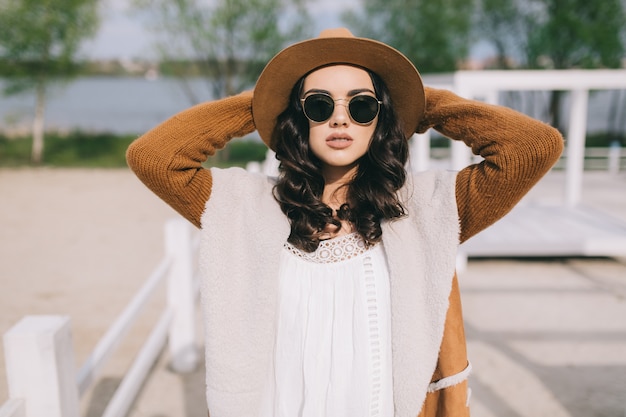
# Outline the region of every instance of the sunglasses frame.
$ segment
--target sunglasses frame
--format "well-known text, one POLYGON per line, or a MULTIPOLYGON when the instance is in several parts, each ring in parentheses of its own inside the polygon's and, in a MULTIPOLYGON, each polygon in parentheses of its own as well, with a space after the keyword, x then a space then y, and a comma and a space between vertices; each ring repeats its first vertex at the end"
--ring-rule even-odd
MULTIPOLYGON (((316 93, 310 94, 305 97, 300 99, 301 104, 303 113, 307 119, 315 123, 323 123, 329 120, 332 116, 335 110, 336 105, 337 101, 346 101, 346 99, 334 99, 331 95, 324 93, 316 93), (305 109, 305 101, 311 97, 315 97, 316 96, 322 96, 327 97, 333 102, 333 106, 329 115, 326 119, 322 120, 315 120, 310 117, 307 113, 305 109)), ((351 121, 359 125, 368 125, 379 115, 381 106, 383 103, 377 97, 365 94, 359 94, 352 97, 348 101, 347 105, 343 104, 351 121), (369 97, 375 100, 377 104, 377 109, 371 120, 364 122, 360 122, 355 120, 353 116, 351 111, 350 106, 353 100, 357 99, 360 97, 369 97)))

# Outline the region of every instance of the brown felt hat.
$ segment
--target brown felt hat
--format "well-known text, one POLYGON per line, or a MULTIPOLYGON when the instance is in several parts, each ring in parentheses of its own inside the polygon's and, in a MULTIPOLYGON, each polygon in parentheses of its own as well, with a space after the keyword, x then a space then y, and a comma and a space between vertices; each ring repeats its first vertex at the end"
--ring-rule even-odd
POLYGON ((401 122, 407 139, 414 133, 423 116, 425 101, 424 91, 421 78, 415 66, 399 51, 381 42, 369 39, 355 37, 346 28, 324 30, 319 37, 294 44, 284 49, 271 59, 262 72, 256 84, 252 104, 254 123, 262 139, 271 149, 276 149, 270 141, 278 115, 287 108, 291 91, 296 82, 303 76, 318 68, 332 64, 348 64, 363 67, 372 71, 382 78, 389 90, 394 108, 401 122))

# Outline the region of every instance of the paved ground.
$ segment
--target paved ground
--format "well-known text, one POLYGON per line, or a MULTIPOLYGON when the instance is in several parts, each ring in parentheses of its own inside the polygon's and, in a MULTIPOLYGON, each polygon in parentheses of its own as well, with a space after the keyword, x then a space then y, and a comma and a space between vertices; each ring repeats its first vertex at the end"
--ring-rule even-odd
POLYGON ((474 396, 474 416, 491 417, 538 417, 626 417, 626 265, 604 259, 570 259, 565 260, 489 260, 472 262, 463 277, 462 284, 470 356, 475 370, 471 379, 474 396))
MULTIPOLYGON (((473 415, 481 417, 549 417, 626 417, 626 260, 569 258, 565 259, 490 259, 471 261, 461 280, 470 357, 475 369, 470 383, 474 392, 473 415)), ((612 177, 595 173, 586 175, 583 190, 583 202, 626 222, 626 176, 612 177)), ((551 174, 528 197, 543 201, 560 198, 563 179, 561 174, 551 174)))
MULTIPOLYGON (((460 274, 470 358, 475 368, 469 382, 473 392, 471 403, 473 417, 626 417, 626 260, 569 258, 565 259, 496 259, 470 260, 468 268, 460 274)), ((86 173, 78 180, 64 171, 14 172, 0 172, 0 193, 2 197, 0 223, 4 231, 0 246, 4 258, 0 264, 0 285, 14 290, 11 296, 0 293, 0 331, 4 332, 16 318, 29 312, 58 312, 72 314, 78 362, 82 361, 110 322, 133 294, 162 254, 160 243, 162 220, 174 215, 147 193, 124 171, 86 173), (25 268, 29 255, 43 257, 44 269, 62 277, 61 285, 32 264, 25 268), (55 265, 54 257, 64 256, 68 266, 85 262, 76 274, 67 267, 61 273, 55 265), (67 210, 74 221, 54 223, 56 216, 44 214, 50 211, 67 210), (90 230, 91 238, 84 242, 84 230, 67 231, 71 223, 90 230), (70 199, 77 196, 88 196, 79 208, 70 199), (84 249, 85 245, 98 248, 101 258, 84 249), (17 187, 16 182, 31 180, 29 188, 17 187), (64 243, 66 249, 54 248, 54 242, 64 243), (22 243, 20 235, 27 235, 30 240, 22 243), (115 200, 122 192, 126 201, 115 200), (108 231, 100 229, 106 219, 108 231), (92 185, 100 177, 96 192, 92 185)), ((203 368, 185 375, 174 374, 167 369, 167 354, 163 354, 132 410, 131 417, 205 417, 203 368)), ((129 341, 122 346, 101 379, 83 400, 84 416, 99 416, 151 321, 138 324, 129 341)), ((588 173, 584 177, 583 201, 626 222, 626 175, 610 176, 604 173, 588 173)), ((558 200, 562 194, 562 173, 553 173, 544 179, 529 197, 541 200, 558 200)), ((0 384, 0 404, 6 397, 6 386, 0 384)))

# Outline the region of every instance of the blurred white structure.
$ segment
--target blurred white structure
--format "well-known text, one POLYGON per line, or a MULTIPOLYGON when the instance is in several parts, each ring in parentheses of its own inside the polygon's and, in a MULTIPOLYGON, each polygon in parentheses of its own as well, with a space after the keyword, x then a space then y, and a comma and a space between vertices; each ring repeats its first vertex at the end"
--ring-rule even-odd
MULTIPOLYGON (((454 74, 453 89, 460 95, 468 98, 481 99, 493 104, 498 104, 499 93, 503 91, 547 91, 560 90, 570 92, 569 125, 566 135, 564 200, 561 205, 551 206, 521 204, 496 224, 462 245, 461 250, 467 256, 493 257, 592 256, 626 257, 626 225, 606 214, 582 205, 581 200, 589 90, 626 89, 626 70, 556 70, 552 71, 461 71, 454 74)), ((452 169, 461 169, 470 162, 470 151, 463 143, 452 143, 452 169)))
POLYGON ((171 369, 176 372, 190 372, 196 368, 201 356, 196 345, 195 325, 196 302, 198 290, 195 278, 194 258, 197 250, 191 225, 184 219, 178 218, 165 223, 165 243, 166 255, 138 292, 102 338, 79 370, 75 371, 70 321, 68 316, 26 316, 3 335, 9 393, 9 400, 0 407, 0 417, 79 417, 79 400, 96 381, 107 362, 155 292, 160 283, 166 280, 167 304, 159 319, 105 409, 103 417, 125 417, 164 347, 168 347, 171 369))

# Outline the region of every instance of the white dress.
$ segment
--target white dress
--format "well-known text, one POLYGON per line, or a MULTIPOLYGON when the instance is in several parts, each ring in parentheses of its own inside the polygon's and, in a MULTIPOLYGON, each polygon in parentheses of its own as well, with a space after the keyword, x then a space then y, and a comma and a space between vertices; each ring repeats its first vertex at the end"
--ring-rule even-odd
POLYGON ((389 276, 385 255, 381 243, 367 249, 359 235, 354 233, 322 242, 315 253, 305 253, 287 243, 281 255, 280 274, 279 310, 273 364, 260 417, 393 417, 393 395, 392 391, 389 276))

